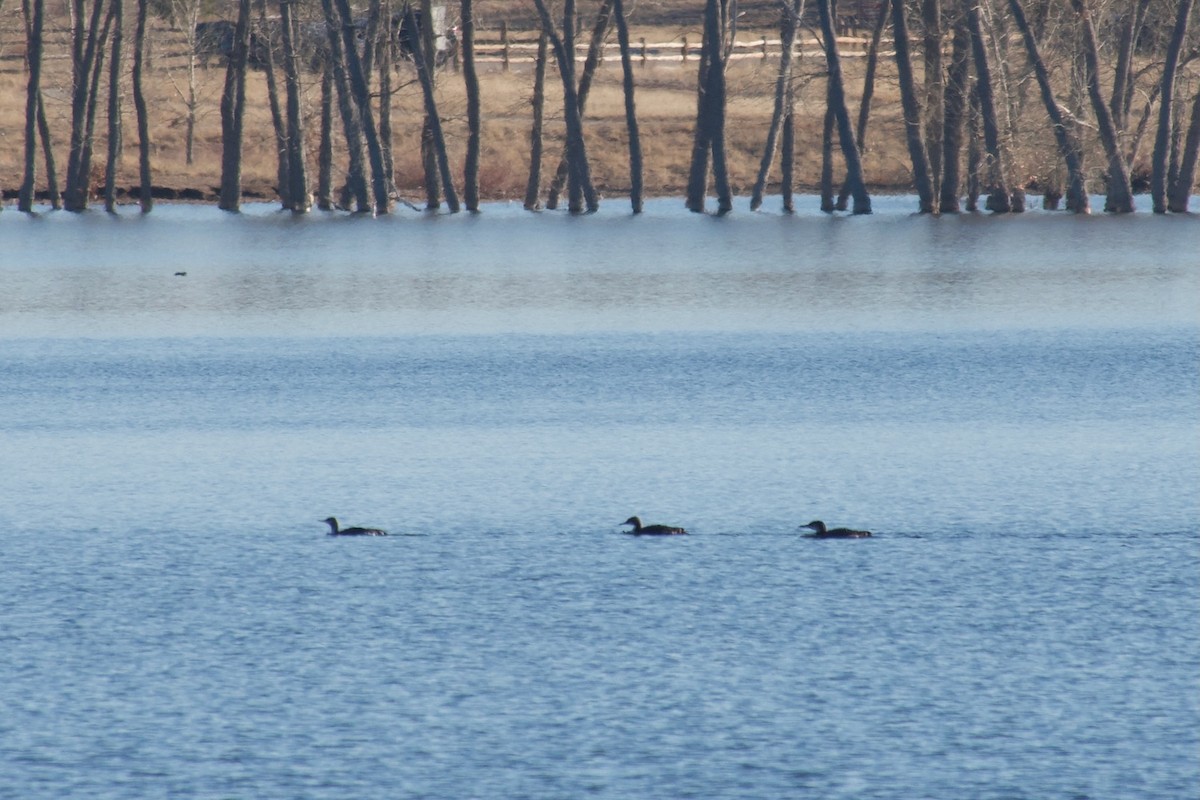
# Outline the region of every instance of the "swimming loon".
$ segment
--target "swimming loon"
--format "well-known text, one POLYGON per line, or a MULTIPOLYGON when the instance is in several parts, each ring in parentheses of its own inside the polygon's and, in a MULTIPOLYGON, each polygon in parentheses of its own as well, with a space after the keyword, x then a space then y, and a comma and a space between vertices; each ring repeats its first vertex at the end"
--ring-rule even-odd
POLYGON ((867 531, 842 528, 827 529, 825 525, 822 521, 816 520, 800 527, 811 529, 816 532, 807 535, 811 538, 840 538, 844 539, 857 538, 866 538, 872 536, 871 532, 867 531))
POLYGON ((388 535, 386 531, 379 529, 372 528, 352 527, 340 530, 337 518, 331 517, 324 520, 325 523, 329 525, 331 530, 328 535, 333 536, 384 536, 388 535))
POLYGON ((626 525, 633 525, 633 530, 625 532, 635 535, 678 535, 687 533, 685 529, 681 528, 662 525, 655 525, 643 526, 640 517, 633 516, 621 524, 626 525))

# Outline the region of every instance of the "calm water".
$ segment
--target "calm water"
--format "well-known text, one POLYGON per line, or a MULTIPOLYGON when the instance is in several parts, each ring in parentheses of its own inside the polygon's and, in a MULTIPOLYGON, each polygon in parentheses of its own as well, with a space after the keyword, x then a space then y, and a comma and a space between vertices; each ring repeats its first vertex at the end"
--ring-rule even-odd
POLYGON ((295 219, 262 207, 234 217, 209 208, 162 207, 149 216, 0 215, 0 798, 930 798, 1195 799, 1200 778, 1200 224, 1192 217, 911 217, 912 198, 881 199, 870 219, 739 213, 723 219, 694 216, 663 200, 635 219, 615 200, 585 220, 494 206, 478 216, 295 219), (796 527, 814 518, 876 530, 873 540, 825 543, 799 537, 796 527), (666 539, 622 537, 618 523, 632 514, 692 531, 666 539), (390 538, 330 539, 319 519, 388 527, 390 538))

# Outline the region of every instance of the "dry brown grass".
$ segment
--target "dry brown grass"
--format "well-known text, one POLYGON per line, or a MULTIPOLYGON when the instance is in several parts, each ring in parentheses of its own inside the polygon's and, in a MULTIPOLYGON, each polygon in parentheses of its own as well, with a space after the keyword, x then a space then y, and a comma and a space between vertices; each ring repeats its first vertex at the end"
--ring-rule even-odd
MULTIPOLYGON (((154 184, 175 189, 192 188, 209 193, 219 184, 221 138, 218 108, 225 70, 218 65, 196 72, 200 100, 194 164, 184 158, 186 46, 181 34, 159 25, 154 28, 147 88, 152 120, 154 184)), ((686 63, 653 61, 638 67, 638 111, 644 151, 646 192, 652 195, 682 194, 688 169, 696 104, 696 61, 686 63)), ((481 193, 488 199, 522 198, 529 170, 529 140, 532 63, 521 62, 504 71, 498 63, 481 64, 484 130, 480 179, 481 193)), ((731 182, 738 193, 748 193, 755 180, 772 108, 778 60, 753 58, 730 63, 727 139, 731 182)), ((629 190, 628 149, 619 61, 612 59, 602 65, 588 101, 586 129, 594 179, 602 193, 613 197, 629 190)), ((8 3, 0 13, 0 188, 11 193, 21 181, 25 95, 24 48, 18 4, 8 3)), ((911 183, 893 64, 882 60, 864 162, 867 180, 877 189, 906 190, 911 183)), ((797 117, 796 164, 800 189, 815 187, 819 177, 824 99, 823 59, 808 52, 796 64, 797 117)), ((410 65, 399 68, 393 110, 395 181, 403 197, 423 198, 419 146, 424 107, 410 65)), ((248 83, 249 113, 246 125, 243 183, 249 197, 274 198, 276 158, 263 72, 252 72, 248 83)), ((68 45, 62 19, 49 31, 43 83, 60 173, 65 170, 70 111, 68 45)), ((1047 177, 1057 169, 1052 140, 1035 104, 1028 103, 1022 129, 1032 132, 1013 143, 1015 175, 1047 177)), ((460 178, 466 139, 465 93, 461 76, 448 69, 439 73, 439 104, 453 168, 460 178)), ((556 73, 548 71, 543 186, 554 171, 562 148, 561 89, 556 73)), ((132 103, 126 95, 125 151, 117 185, 136 185, 136 132, 132 120, 132 103)), ((632 36, 654 42, 700 41, 698 28, 686 26, 635 28, 632 36)), ((311 74, 306 82, 305 115, 314 162, 320 82, 311 74)), ((844 64, 850 108, 858 107, 864 59, 848 57, 844 64)), ((96 157, 104 158, 103 110, 97 124, 96 157)), ((750 40, 776 34, 768 30, 743 30, 739 38, 750 40)))

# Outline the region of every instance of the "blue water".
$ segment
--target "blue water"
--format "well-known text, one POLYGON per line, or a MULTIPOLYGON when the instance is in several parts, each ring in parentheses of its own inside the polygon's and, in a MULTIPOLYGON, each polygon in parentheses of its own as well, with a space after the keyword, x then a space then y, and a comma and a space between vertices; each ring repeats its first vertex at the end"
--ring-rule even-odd
POLYGON ((738 213, 724 220, 692 216, 663 200, 635 219, 614 203, 585 220, 495 206, 478 216, 295 219, 260 207, 235 217, 206 208, 166 207, 147 217, 0 214, 0 588, 0 797, 597 798, 1196 798, 1200 775, 1200 230, 1193 218, 1027 216, 931 220, 909 215, 911 201, 882 199, 871 219, 738 213), (869 541, 812 541, 796 531, 812 518, 876 531, 869 541), (618 524, 630 515, 689 528, 688 537, 629 538, 618 524), (389 528, 389 538, 329 539, 321 518, 389 528))

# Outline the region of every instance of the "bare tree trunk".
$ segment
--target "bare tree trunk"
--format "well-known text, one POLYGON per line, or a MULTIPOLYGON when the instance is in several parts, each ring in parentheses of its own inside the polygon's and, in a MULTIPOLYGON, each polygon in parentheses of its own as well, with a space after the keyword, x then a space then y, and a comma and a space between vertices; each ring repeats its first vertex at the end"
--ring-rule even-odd
POLYGON ((30 6, 30 0, 23 0, 23 10, 27 33, 27 58, 29 73, 27 92, 25 130, 24 175, 19 194, 18 207, 21 212, 32 212, 35 193, 37 145, 37 124, 41 93, 40 82, 42 63, 44 12, 44 0, 32 0, 32 12, 30 6))
POLYGON ((321 111, 318 153, 318 175, 317 204, 319 209, 328 211, 334 208, 332 181, 332 145, 334 78, 332 63, 327 58, 322 65, 322 77, 320 107, 321 111))
MULTIPOLYGON (((379 137, 371 107, 366 75, 356 47, 356 33, 348 0, 332 0, 336 7, 341 26, 343 49, 351 91, 357 105, 358 114, 365 138, 371 173, 371 184, 375 213, 386 214, 391 210, 379 137)), ((322 0, 327 5, 331 0, 322 0)))
POLYGON ((988 161, 988 192, 987 208, 997 213, 1008 213, 1011 209, 1011 197, 1008 187, 1001 150, 999 128, 996 114, 991 71, 976 0, 964 0, 968 25, 970 29, 976 76, 976 91, 988 161))
POLYGON ((96 92, 103 59, 104 41, 107 37, 107 31, 101 32, 100 22, 103 11, 103 0, 94 0, 87 30, 83 28, 83 0, 72 0, 75 4, 75 25, 73 35, 73 78, 71 144, 69 154, 64 204, 67 211, 86 211, 90 190, 90 163, 96 92))
POLYGON ((547 57, 548 35, 544 28, 540 33, 535 68, 535 78, 531 103, 532 107, 532 123, 530 139, 531 150, 530 157, 530 168, 523 207, 527 210, 537 210, 540 206, 538 198, 539 194, 542 155, 543 147, 542 133, 544 108, 544 87, 547 57))
MULTIPOLYGON (((883 32, 890 17, 890 2, 881 2, 868 49, 862 97, 855 132, 855 144, 861 157, 865 152, 865 136, 868 124, 878 63, 878 53, 883 32)), ((841 211, 846 210, 850 189, 848 182, 844 181, 838 195, 835 208, 841 211)))
POLYGON ((1193 101, 1190 121, 1180 161, 1179 174, 1170 191, 1168 211, 1178 213, 1186 213, 1188 209, 1189 199, 1196 176, 1198 155, 1200 155, 1200 92, 1197 92, 1193 101))
POLYGON ((461 0, 461 40, 462 67, 467 100, 468 138, 464 172, 464 197, 467 210, 476 213, 479 209, 479 168, 481 133, 481 107, 479 79, 476 69, 474 43, 475 30, 473 0, 461 0))
POLYGON ((698 66, 697 111, 696 123, 693 136, 692 155, 687 186, 685 204, 687 209, 698 213, 704 211, 708 184, 710 141, 708 127, 703 122, 707 117, 706 105, 708 101, 707 74, 710 67, 708 59, 708 48, 702 46, 698 66))
MULTIPOLYGON (((187 111, 185 126, 185 163, 190 166, 194 163, 195 132, 199 105, 196 74, 197 56, 197 37, 196 28, 200 10, 200 3, 177 0, 172 5, 172 19, 184 18, 180 22, 187 27, 184 34, 186 48, 187 92, 183 99, 187 111)), ((207 59, 204 66, 207 72, 207 59)))
MULTIPOLYGON (((604 41, 612 16, 613 0, 602 0, 592 32, 582 74, 579 79, 577 92, 580 115, 584 115, 591 84, 602 53, 604 41)), ((548 192, 547 209, 557 208, 558 196, 569 173, 569 161, 565 149, 556 171, 548 192)))
POLYGON ((153 208, 152 185, 152 174, 150 158, 151 146, 148 109, 143 88, 143 76, 145 56, 145 36, 148 0, 137 0, 137 7, 132 78, 132 89, 139 142, 139 202, 142 213, 149 213, 153 208))
MULTIPOLYGON (((424 56, 423 47, 419 37, 414 37, 413 46, 413 58, 424 99, 427 124, 430 130, 435 155, 448 208, 455 214, 461 209, 454 187, 435 97, 433 83, 427 60, 424 56)), ((406 10, 412 26, 416 24, 411 7, 406 10)))
POLYGON ((290 193, 289 160, 286 126, 280 104, 274 66, 275 45, 266 16, 266 0, 258 0, 259 16, 259 40, 265 44, 261 48, 264 56, 262 62, 265 74, 268 99, 276 145, 277 177, 277 192, 283 209, 290 209, 292 205, 290 193))
MULTIPOLYGON (((599 205, 599 198, 592 183, 576 89, 574 81, 573 54, 567 50, 563 39, 555 29, 544 0, 535 0, 542 26, 548 36, 558 62, 564 97, 564 112, 568 151, 572 170, 581 189, 588 213, 596 211, 599 205)), ((571 208, 572 214, 583 209, 571 208)), ((567 22, 564 26, 569 30, 572 23, 567 22)))
POLYGON ((1068 166, 1068 208, 1077 213, 1090 213, 1090 202, 1087 196, 1080 148, 1068 128, 1061 108, 1058 104, 1049 81, 1049 75, 1026 17, 1020 0, 1008 0, 1014 19, 1023 38, 1030 62, 1033 68, 1047 113, 1051 120, 1061 156, 1068 166))
POLYGON ((233 55, 228 61, 223 95, 221 101, 222 135, 222 172, 220 189, 219 208, 229 211, 239 211, 241 198, 241 163, 244 122, 246 67, 248 59, 250 28, 250 0, 239 0, 233 55))
POLYGON ((968 141, 966 211, 973 213, 978 211, 978 201, 981 191, 981 173, 983 169, 983 154, 980 147, 980 104, 978 86, 978 79, 976 79, 976 85, 972 86, 968 96, 967 133, 968 141))
POLYGON ((1109 109, 1104 100, 1100 87, 1098 50, 1095 31, 1086 0, 1070 0, 1079 17, 1084 36, 1083 51, 1087 68, 1088 91, 1097 120, 1101 140, 1109 160, 1108 188, 1105 206, 1105 212, 1126 213, 1134 211, 1134 203, 1128 169, 1121 152, 1116 132, 1109 109))
POLYGON ((944 124, 944 103, 945 85, 942 62, 942 25, 940 0, 921 0, 923 31, 923 48, 925 95, 926 99, 924 137, 932 182, 931 189, 932 194, 935 198, 940 190, 943 169, 942 164, 944 124))
MULTIPOLYGON (((426 210, 434 210, 441 207, 441 186, 435 142, 434 124, 436 120, 426 111, 421 133, 420 150, 426 196, 426 210)), ((431 0, 415 0, 418 4, 419 28, 409 28, 418 32, 412 37, 419 49, 414 49, 413 63, 419 70, 422 65, 432 84, 435 79, 435 57, 432 34, 432 17, 431 0), (421 59, 418 63, 417 52, 421 52, 421 59)), ((403 13, 407 14, 413 0, 409 0, 410 4, 403 13)))
POLYGON ((46 116, 43 97, 39 91, 37 113, 39 138, 42 143, 46 167, 48 191, 52 209, 59 210, 62 206, 62 199, 58 189, 56 168, 50 127, 46 116))
POLYGON ((629 35, 622 0, 614 0, 613 7, 617 30, 623 73, 623 88, 630 159, 630 178, 631 182, 630 197, 633 214, 641 213, 643 209, 643 164, 642 149, 636 112, 634 75, 630 51, 629 35))
POLYGON ((836 204, 833 188, 833 139, 835 124, 835 114, 833 110, 833 102, 830 98, 831 92, 827 89, 827 100, 822 129, 822 155, 819 185, 820 211, 831 214, 836 208, 836 204))
POLYGON ((801 0, 792 0, 791 6, 781 14, 781 52, 778 76, 776 81, 774 107, 758 175, 752 191, 750 206, 751 210, 756 210, 761 207, 766 184, 770 168, 775 159, 778 133, 785 113, 785 104, 790 83, 796 27, 801 11, 801 0))
POLYGON ((1154 213, 1165 213, 1168 209, 1167 197, 1169 184, 1167 164, 1172 136, 1173 101, 1175 86, 1175 77, 1183 44, 1185 39, 1193 0, 1180 0, 1174 30, 1167 49, 1161 84, 1158 127, 1152 159, 1151 192, 1154 213))
POLYGON ((853 197, 852 214, 871 214, 871 202, 866 190, 859 151, 854 139, 854 135, 845 101, 843 81, 834 25, 832 0, 817 0, 828 73, 827 82, 827 108, 832 110, 837 127, 840 144, 846 166, 846 181, 853 197))
POLYGON ((285 149, 288 185, 287 192, 288 208, 295 213, 307 213, 311 208, 305 152, 305 137, 301 104, 302 95, 296 22, 292 11, 295 0, 280 0, 280 22, 283 50, 283 63, 285 78, 286 102, 286 126, 285 149))
POLYGON ((943 153, 942 157, 943 175, 940 190, 939 213, 960 213, 961 170, 960 166, 965 116, 967 112, 967 94, 969 81, 971 48, 970 33, 961 9, 955 16, 950 67, 948 73, 944 97, 943 153))
MULTIPOLYGON (((342 118, 344 138, 348 156, 348 165, 346 191, 353 200, 356 213, 368 213, 371 209, 365 173, 362 121, 351 92, 343 48, 344 39, 341 34, 341 24, 333 8, 331 0, 322 0, 322 9, 325 21, 329 46, 328 57, 334 85, 336 89, 339 114, 342 118)), ((330 139, 323 136, 323 146, 330 139)))
POLYGON ((900 89, 905 122, 906 139, 913 168, 914 182, 918 196, 920 213, 932 213, 934 209, 934 194, 927 154, 921 132, 922 128, 921 110, 917 98, 909 51, 907 24, 903 0, 891 0, 894 37, 895 60, 898 68, 900 89))
MULTIPOLYGON (((381 147, 388 192, 390 197, 398 197, 398 191, 395 184, 394 145, 394 131, 392 123, 392 98, 394 94, 392 80, 394 46, 389 40, 384 42, 378 58, 379 88, 379 128, 381 147)), ((389 37, 394 35, 390 21, 392 17, 390 2, 384 2, 384 19, 389 21, 385 28, 389 37)))
POLYGON ((91 164, 93 153, 95 124, 100 94, 100 85, 108 39, 115 17, 115 4, 110 4, 100 36, 94 67, 92 72, 87 104, 86 121, 86 132, 83 142, 83 149, 78 174, 82 179, 82 195, 85 209, 87 199, 91 193, 91 164))
POLYGON ((732 192, 729 182, 725 146, 726 94, 725 70, 729 51, 725 43, 728 31, 727 22, 729 18, 727 0, 707 0, 705 19, 706 37, 710 51, 709 60, 706 112, 712 155, 713 178, 718 201, 718 214, 725 214, 732 210, 732 192))
POLYGON ((1127 127, 1133 88, 1133 74, 1134 46, 1139 33, 1149 4, 1149 0, 1137 0, 1136 8, 1128 8, 1126 18, 1121 28, 1117 51, 1118 55, 1114 75, 1112 93, 1110 99, 1110 109, 1115 127, 1119 130, 1123 130, 1127 127))
POLYGON ((781 147, 782 151, 781 162, 781 190, 782 208, 787 213, 794 213, 794 199, 793 194, 794 174, 794 92, 790 84, 787 91, 785 116, 783 122, 781 147))
POLYGON ((108 213, 116 213, 116 175, 122 148, 121 92, 120 87, 122 47, 123 39, 123 0, 111 0, 111 11, 113 19, 109 80, 108 113, 108 133, 104 196, 105 200, 105 208, 108 213))

